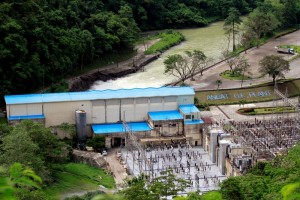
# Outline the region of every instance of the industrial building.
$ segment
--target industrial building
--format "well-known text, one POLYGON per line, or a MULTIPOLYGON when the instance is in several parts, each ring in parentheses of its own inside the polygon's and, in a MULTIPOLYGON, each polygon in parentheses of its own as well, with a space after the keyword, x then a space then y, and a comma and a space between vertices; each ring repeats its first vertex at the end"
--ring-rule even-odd
POLYGON ((203 122, 200 117, 200 113, 194 104, 194 97, 195 93, 192 87, 161 87, 159 88, 142 88, 94 91, 58 93, 36 94, 12 95, 5 96, 8 123, 13 124, 25 119, 29 119, 43 123, 47 127, 56 127, 63 123, 76 124, 79 138, 84 140, 86 136, 91 137, 93 134, 106 135, 106 147, 120 146, 126 143, 126 131, 124 127, 124 121, 132 131, 145 143, 166 142, 177 139, 185 140, 196 146, 202 144, 202 126, 203 122))
POLYGON ((43 123, 47 127, 56 127, 64 123, 76 125, 78 138, 80 142, 94 135, 102 135, 106 137, 105 144, 106 148, 117 147, 126 147, 121 150, 121 162, 125 164, 127 172, 135 176, 145 173, 154 178, 167 169, 171 169, 176 176, 191 182, 191 187, 186 189, 186 192, 195 191, 205 192, 218 189, 219 183, 229 176, 235 176, 243 174, 256 163, 260 161, 270 160, 279 154, 283 154, 300 140, 300 117, 299 106, 294 104, 283 96, 283 102, 295 107, 297 111, 293 117, 284 114, 268 121, 255 119, 254 123, 248 122, 236 122, 230 119, 223 120, 219 123, 209 116, 202 118, 201 113, 194 104, 195 91, 190 87, 161 87, 159 88, 145 88, 76 92, 40 94, 12 95, 5 96, 8 123, 15 124, 25 119, 29 119, 43 123))

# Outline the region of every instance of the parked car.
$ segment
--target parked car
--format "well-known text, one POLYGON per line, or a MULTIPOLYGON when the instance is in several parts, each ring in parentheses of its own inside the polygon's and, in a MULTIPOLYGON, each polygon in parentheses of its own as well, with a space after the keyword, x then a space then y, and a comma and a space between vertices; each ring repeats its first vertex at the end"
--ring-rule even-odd
POLYGON ((103 150, 102 153, 103 156, 107 156, 107 151, 105 150, 103 150))
POLYGON ((290 48, 284 48, 274 47, 276 48, 278 53, 291 54, 295 54, 294 49, 290 48))

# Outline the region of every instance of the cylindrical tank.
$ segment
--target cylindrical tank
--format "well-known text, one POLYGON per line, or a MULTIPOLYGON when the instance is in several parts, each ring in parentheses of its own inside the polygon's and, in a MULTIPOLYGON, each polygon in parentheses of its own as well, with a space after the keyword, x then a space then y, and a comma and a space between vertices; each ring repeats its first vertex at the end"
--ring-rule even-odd
POLYGON ((86 112, 83 110, 77 110, 75 113, 76 128, 76 132, 78 140, 81 144, 82 141, 85 141, 87 136, 86 125, 86 112))

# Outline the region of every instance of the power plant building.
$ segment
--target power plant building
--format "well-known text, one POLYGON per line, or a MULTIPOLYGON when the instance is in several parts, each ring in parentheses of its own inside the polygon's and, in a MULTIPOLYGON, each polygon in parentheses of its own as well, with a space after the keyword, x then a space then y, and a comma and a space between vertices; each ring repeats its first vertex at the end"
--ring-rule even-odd
POLYGON ((194 97, 195 93, 192 87, 162 87, 158 88, 144 88, 109 90, 96 90, 81 92, 53 93, 39 94, 9 95, 5 96, 8 123, 13 124, 25 119, 29 119, 41 122, 47 127, 55 127, 65 123, 77 125, 77 131, 80 131, 89 136, 93 134, 105 135, 107 138, 107 147, 119 146, 125 143, 125 129, 122 122, 127 123, 131 131, 137 134, 139 138, 143 138, 145 142, 155 142, 156 137, 181 137, 195 145, 200 145, 202 142, 201 126, 203 122, 200 117, 200 113, 194 104, 194 97), (83 131, 84 126, 87 132, 83 131))

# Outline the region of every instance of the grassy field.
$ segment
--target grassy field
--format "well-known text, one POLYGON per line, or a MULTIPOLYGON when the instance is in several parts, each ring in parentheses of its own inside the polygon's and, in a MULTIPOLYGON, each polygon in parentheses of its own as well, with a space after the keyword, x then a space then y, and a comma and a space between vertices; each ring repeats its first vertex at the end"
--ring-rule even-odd
POLYGON ((284 48, 290 48, 294 49, 295 52, 299 54, 300 52, 300 46, 292 45, 282 45, 279 47, 284 48))
POLYGON ((110 189, 115 187, 115 183, 113 177, 109 174, 107 174, 104 170, 89 166, 85 164, 71 163, 66 164, 55 167, 54 175, 57 181, 47 188, 45 190, 46 194, 54 199, 58 199, 63 194, 81 191, 89 191, 98 189, 100 185, 110 189))
POLYGON ((238 110, 239 115, 240 114, 247 115, 258 115, 271 114, 286 113, 290 113, 295 112, 295 109, 291 107, 285 107, 281 106, 283 107, 268 107, 250 108, 242 108, 238 110))
MULTIPOLYGON (((250 87, 246 88, 232 89, 217 90, 201 91, 197 91, 195 96, 198 100, 200 105, 213 105, 232 104, 236 104, 267 101, 270 101, 274 99, 273 93, 274 89, 272 84, 266 85, 268 84, 262 84, 264 85, 250 87)), ((300 79, 294 79, 296 80, 284 81, 278 84, 278 89, 284 94, 287 87, 288 95, 291 97, 295 96, 300 95, 300 79)))
POLYGON ((289 59, 290 62, 295 59, 297 59, 300 55, 300 46, 292 45, 280 45, 281 48, 290 48, 294 49, 295 53, 297 53, 297 55, 292 57, 293 58, 289 59))
POLYGON ((182 41, 184 40, 184 36, 180 33, 175 31, 170 30, 161 33, 153 37, 152 39, 158 38, 162 38, 158 42, 148 48, 145 52, 145 54, 151 54, 159 52, 162 52, 168 49, 173 46, 177 45, 178 44, 182 41))
POLYGON ((221 77, 225 79, 234 80, 247 80, 252 79, 248 76, 246 76, 241 74, 237 72, 233 74, 230 70, 227 70, 221 73, 220 74, 221 77))

